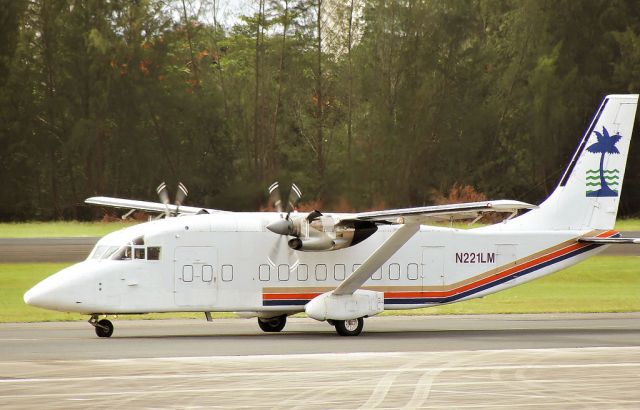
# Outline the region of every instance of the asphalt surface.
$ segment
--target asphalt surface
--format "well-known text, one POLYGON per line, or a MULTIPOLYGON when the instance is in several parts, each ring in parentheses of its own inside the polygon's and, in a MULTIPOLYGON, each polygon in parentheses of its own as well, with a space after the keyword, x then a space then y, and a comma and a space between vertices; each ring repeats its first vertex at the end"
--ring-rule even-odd
POLYGON ((116 329, 111 339, 98 339, 88 323, 0 324, 0 408, 12 408, 372 408, 640 408, 640 313, 623 314, 513 315, 410 317, 379 317, 367 319, 362 336, 349 338, 337 336, 329 325, 308 319, 291 319, 281 334, 262 334, 254 320, 232 319, 218 320, 114 321, 116 329))
MULTIPOLYGON (((70 238, 0 238, 0 263, 46 262, 78 262, 85 259, 99 238, 95 237, 74 237, 70 238)), ((602 253, 605 255, 631 255, 640 256, 640 246, 632 244, 611 246, 602 253)), ((631 231, 627 232, 622 232, 622 236, 629 237, 640 237, 640 231, 631 231)))

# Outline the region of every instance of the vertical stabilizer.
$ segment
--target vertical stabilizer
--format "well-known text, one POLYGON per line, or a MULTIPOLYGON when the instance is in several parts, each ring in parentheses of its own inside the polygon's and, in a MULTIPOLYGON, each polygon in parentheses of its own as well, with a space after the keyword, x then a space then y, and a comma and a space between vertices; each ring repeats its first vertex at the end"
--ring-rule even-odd
POLYGON ((589 229, 612 229, 616 219, 638 99, 638 94, 632 95, 609 95, 602 102, 556 189, 539 208, 511 221, 510 225, 514 227, 534 229, 580 230, 589 229))

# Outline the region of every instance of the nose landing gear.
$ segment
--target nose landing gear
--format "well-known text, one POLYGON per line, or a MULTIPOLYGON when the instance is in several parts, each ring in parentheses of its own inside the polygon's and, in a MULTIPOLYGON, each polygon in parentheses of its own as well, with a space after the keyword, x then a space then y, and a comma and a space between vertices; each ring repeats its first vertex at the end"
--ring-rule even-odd
POLYGON ((90 317, 89 322, 95 329, 96 335, 99 337, 106 338, 110 337, 113 333, 114 329, 112 322, 106 319, 98 320, 99 315, 95 314, 90 317))

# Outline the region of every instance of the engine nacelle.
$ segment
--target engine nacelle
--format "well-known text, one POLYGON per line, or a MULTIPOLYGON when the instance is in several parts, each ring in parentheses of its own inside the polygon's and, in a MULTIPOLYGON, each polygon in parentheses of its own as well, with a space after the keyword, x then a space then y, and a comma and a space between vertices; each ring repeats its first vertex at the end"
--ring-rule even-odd
POLYGON ((349 295, 335 295, 331 292, 324 293, 314 298, 305 305, 305 311, 309 317, 320 321, 329 320, 349 320, 363 317, 376 315, 384 310, 384 294, 380 292, 360 289, 349 295))
POLYGON ((331 250, 335 247, 335 243, 328 235, 319 235, 315 237, 305 238, 295 238, 288 241, 289 247, 295 250, 308 251, 318 251, 331 250))

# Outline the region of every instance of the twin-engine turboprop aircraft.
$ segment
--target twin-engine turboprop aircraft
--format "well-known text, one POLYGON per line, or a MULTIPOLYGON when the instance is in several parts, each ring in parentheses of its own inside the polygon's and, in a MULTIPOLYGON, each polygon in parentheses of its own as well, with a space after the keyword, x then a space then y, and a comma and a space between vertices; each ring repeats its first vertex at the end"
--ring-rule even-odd
POLYGON ((609 95, 603 100, 557 188, 539 207, 512 200, 503 200, 357 213, 290 212, 301 193, 294 184, 285 213, 276 183, 269 190, 279 212, 240 213, 180 206, 188 191, 180 184, 175 205, 170 205, 165 185, 159 186, 160 203, 101 197, 88 198, 87 203, 176 215, 123 229, 101 238, 86 260, 61 271, 39 283, 23 296, 26 303, 43 308, 88 314, 98 336, 111 337, 113 323, 99 316, 130 313, 201 311, 210 319, 210 312, 237 312, 244 316, 257 317, 260 328, 268 333, 283 330, 288 315, 304 311, 310 317, 333 325, 340 336, 360 335, 364 319, 386 310, 420 308, 476 298, 518 285, 573 265, 616 243, 640 243, 639 238, 620 238, 614 227, 639 95, 609 95), (503 223, 466 230, 427 225, 435 221, 476 218, 487 212, 506 212, 512 214, 503 223), (529 211, 512 219, 519 210, 529 211))

